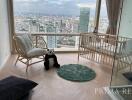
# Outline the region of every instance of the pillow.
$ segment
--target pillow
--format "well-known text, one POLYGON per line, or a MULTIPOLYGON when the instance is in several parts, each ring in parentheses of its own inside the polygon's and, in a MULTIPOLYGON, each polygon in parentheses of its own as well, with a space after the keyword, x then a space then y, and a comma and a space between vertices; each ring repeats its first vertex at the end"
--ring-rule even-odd
POLYGON ((8 77, 2 80, 0 80, 0 100, 21 100, 21 98, 22 98, 27 94, 31 91, 29 90, 32 90, 35 86, 39 85, 38 84, 30 80, 25 79, 16 77, 15 76, 11 76, 9 77, 8 77))
POLYGON ((125 72, 127 73, 123 73, 124 77, 125 77, 130 81, 132 82, 132 72, 125 72))
POLYGON ((16 40, 18 48, 22 50, 22 52, 26 54, 29 50, 33 48, 33 44, 31 39, 30 38, 27 34, 22 34, 24 35, 20 35, 16 36, 16 40))

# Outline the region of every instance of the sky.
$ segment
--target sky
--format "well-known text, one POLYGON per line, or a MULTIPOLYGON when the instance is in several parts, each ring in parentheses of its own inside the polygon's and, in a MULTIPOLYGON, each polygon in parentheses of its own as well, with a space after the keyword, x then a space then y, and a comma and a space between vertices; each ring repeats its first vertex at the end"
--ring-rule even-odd
MULTIPOLYGON (((13 0, 14 2, 14 12, 15 14, 20 13, 32 13, 37 14, 35 13, 39 14, 38 13, 45 15, 62 15, 79 16, 80 12, 80 7, 89 7, 90 9, 90 13, 93 17, 95 14, 96 0, 13 0)), ((106 1, 102 0, 103 1, 102 4, 102 8, 101 12, 103 16, 106 16, 106 11, 105 2, 106 1)))

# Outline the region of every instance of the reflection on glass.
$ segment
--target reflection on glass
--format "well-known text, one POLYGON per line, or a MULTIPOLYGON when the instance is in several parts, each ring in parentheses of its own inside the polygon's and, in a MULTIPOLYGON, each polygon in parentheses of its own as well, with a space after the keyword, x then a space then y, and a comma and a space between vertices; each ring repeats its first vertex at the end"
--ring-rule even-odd
POLYGON ((114 58, 114 63, 111 83, 111 90, 114 91, 114 92, 119 99, 120 100, 131 100, 132 96, 131 93, 132 95, 132 69, 131 71, 132 65, 132 39, 123 37, 122 38, 118 38, 119 41, 117 41, 116 48, 115 57, 114 55, 115 60, 114 58))

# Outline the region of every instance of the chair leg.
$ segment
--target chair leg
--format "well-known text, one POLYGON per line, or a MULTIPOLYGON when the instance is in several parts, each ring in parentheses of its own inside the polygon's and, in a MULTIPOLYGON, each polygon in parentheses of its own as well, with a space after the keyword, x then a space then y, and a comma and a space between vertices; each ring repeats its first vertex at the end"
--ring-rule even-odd
POLYGON ((27 64, 26 69, 26 73, 28 71, 29 63, 29 59, 27 59, 27 63, 26 66, 27 64))
POLYGON ((32 63, 32 59, 30 59, 29 63, 32 63))
POLYGON ((16 58, 15 67, 17 63, 20 56, 18 54, 17 60, 16 58))

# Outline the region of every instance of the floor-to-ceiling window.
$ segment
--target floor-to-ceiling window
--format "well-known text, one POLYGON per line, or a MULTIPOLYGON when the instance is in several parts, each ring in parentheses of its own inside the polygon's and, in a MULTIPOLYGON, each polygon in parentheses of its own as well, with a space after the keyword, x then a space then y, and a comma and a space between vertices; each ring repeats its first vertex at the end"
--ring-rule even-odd
MULTIPOLYGON (((120 14, 119 18, 120 16, 119 23, 120 24, 119 31, 119 36, 122 36, 127 38, 128 39, 123 41, 122 40, 122 45, 123 45, 120 52, 121 52, 119 57, 119 54, 118 56, 119 49, 120 48, 117 48, 117 52, 116 54, 117 56, 115 57, 115 61, 113 69, 111 84, 111 88, 113 92, 114 92, 116 97, 120 99, 118 100, 131 100, 132 98, 132 44, 131 46, 132 42, 132 37, 131 33, 132 29, 131 27, 132 23, 131 24, 132 14, 130 13, 131 11, 132 6, 131 5, 132 1, 130 0, 121 0, 120 14)), ((123 40, 123 38, 121 39, 123 40)))
MULTIPOLYGON (((45 34, 47 34, 46 36, 43 36, 48 45, 49 48, 56 48, 64 50, 68 50, 72 48, 73 49, 77 49, 79 41, 79 33, 82 33, 93 32, 95 27, 96 4, 96 2, 99 0, 13 0, 14 19, 14 23, 15 33, 19 34, 20 33, 45 34), (53 34, 55 35, 51 36, 53 35, 48 36, 48 34, 53 34), (65 34, 64 36, 62 35, 65 34)), ((99 26, 99 32, 105 32, 106 31, 108 22, 106 12, 106 8, 104 11, 105 6, 105 2, 106 1, 102 0, 101 9, 100 19, 99 26)))
POLYGON ((96 6, 96 0, 13 0, 14 10, 15 27, 15 31, 18 32, 42 32, 46 33, 50 32, 59 33, 71 33, 86 32, 93 31, 96 6))

